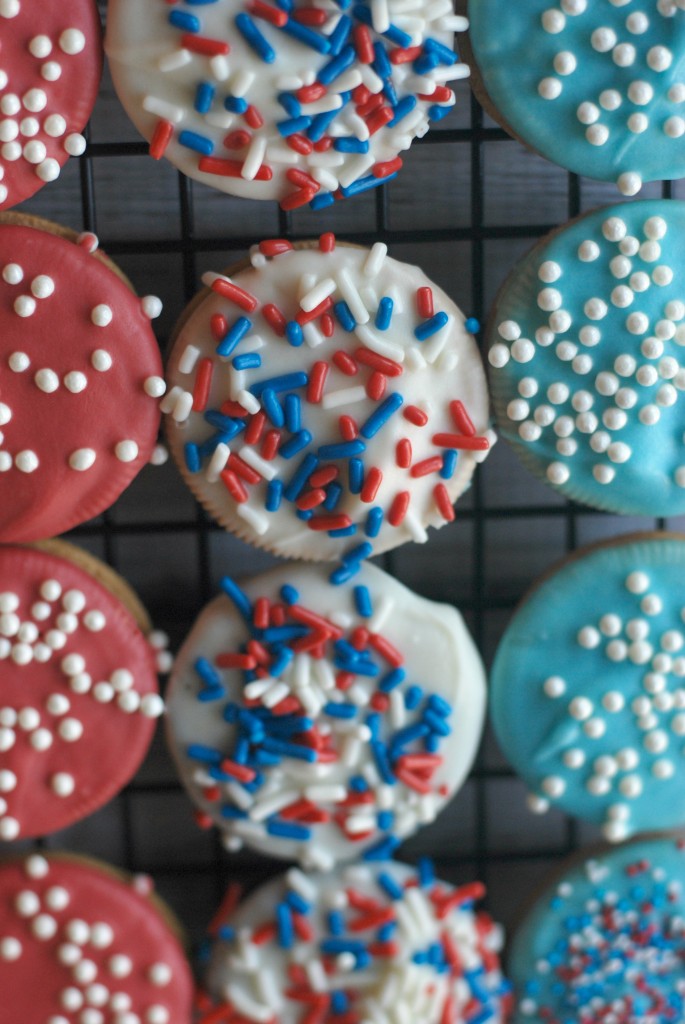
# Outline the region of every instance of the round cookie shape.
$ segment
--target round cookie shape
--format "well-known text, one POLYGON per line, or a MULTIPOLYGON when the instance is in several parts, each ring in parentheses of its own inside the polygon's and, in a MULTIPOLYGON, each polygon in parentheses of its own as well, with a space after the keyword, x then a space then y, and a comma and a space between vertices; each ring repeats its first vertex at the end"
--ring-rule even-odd
POLYGON ((619 514, 673 516, 685 512, 685 409, 682 396, 685 385, 685 279, 681 271, 685 257, 685 202, 654 200, 596 210, 544 238, 513 271, 497 296, 488 329, 491 390, 498 424, 527 467, 570 499, 619 514))
POLYGON ((116 1024, 135 1020, 141 1024, 191 1024, 192 976, 176 933, 179 928, 164 905, 149 893, 149 879, 127 878, 103 864, 80 857, 55 854, 45 856, 36 854, 21 860, 7 862, 0 866, 0 975, 6 1019, 41 1024, 69 1024, 89 1021, 116 1024))
POLYGON ((164 391, 159 351, 149 320, 160 313, 160 301, 152 297, 140 300, 115 270, 94 252, 98 243, 93 235, 76 236, 39 219, 7 214, 0 218, 0 327, 3 386, 0 398, 0 541, 5 542, 36 540, 62 533, 108 508, 148 461, 156 441, 160 415, 157 400, 164 391))
POLYGON ((279 7, 265 0, 225 0, 201 5, 188 1, 171 7, 163 0, 117 0, 109 5, 106 47, 116 90, 133 123, 148 141, 154 158, 165 156, 188 176, 224 192, 255 199, 280 200, 283 210, 309 205, 316 210, 392 180, 402 165, 401 153, 428 131, 430 121, 442 120, 456 101, 450 84, 470 74, 452 50, 454 33, 467 27, 466 19, 455 16, 451 5, 420 0, 409 8, 392 2, 370 3, 359 0, 341 7, 298 1, 279 7))
POLYGON ((614 842, 640 831, 682 826, 685 822, 684 776, 685 692, 685 596, 682 583, 685 560, 685 536, 655 533, 633 535, 582 550, 537 584, 515 614, 498 648, 492 674, 492 715, 497 735, 508 758, 533 792, 532 809, 544 810, 550 803, 574 815, 602 825, 606 838, 614 842))
POLYGON ((240 584, 227 577, 222 582, 223 594, 204 609, 177 658, 168 693, 167 734, 184 783, 199 808, 197 819, 202 826, 218 825, 230 850, 246 844, 270 855, 297 860, 310 869, 330 869, 336 861, 358 857, 376 861, 390 856, 403 838, 432 821, 462 783, 475 756, 484 720, 485 682, 482 662, 456 609, 420 598, 377 568, 365 563, 353 581, 332 587, 322 566, 284 566, 240 584))
POLYGON ((207 989, 218 1005, 199 1020, 201 1024, 227 1019, 219 1016, 222 1007, 255 1021, 277 1018, 284 1024, 302 1024, 316 1009, 318 1019, 327 1020, 350 1013, 358 1020, 373 1020, 383 1024, 396 1019, 395 1008, 401 1004, 407 1018, 430 1024, 484 1020, 502 1024, 509 1018, 511 987, 502 974, 498 956, 503 943, 502 929, 474 905, 484 894, 484 887, 476 882, 456 888, 435 878, 431 861, 423 860, 418 871, 396 863, 351 866, 332 874, 308 877, 295 868, 258 889, 223 923, 219 914, 218 938, 207 973, 207 989))
MULTIPOLYGON (((74 548, 74 559, 56 556, 48 549, 8 545, 0 548, 0 820, 0 839, 7 840, 49 834, 80 820, 110 800, 132 778, 146 752, 163 705, 158 692, 154 653, 132 614, 108 585, 114 582, 103 565, 103 582, 98 578, 99 562, 87 555, 88 572, 80 553, 74 548)), ((67 544, 58 549, 67 553, 67 544)))
POLYGON ((424 543, 428 526, 441 526, 454 518, 452 504, 468 485, 476 463, 485 457, 493 439, 488 428, 488 397, 480 356, 459 308, 418 269, 387 257, 387 246, 378 242, 371 250, 339 244, 330 233, 296 251, 286 240, 269 240, 252 249, 251 264, 230 275, 207 274, 203 280, 209 285, 182 316, 167 367, 169 390, 162 403, 171 451, 194 494, 214 518, 244 539, 287 557, 327 561, 354 550, 355 558, 387 550, 410 539, 424 543))
POLYGON ((0 0, 0 210, 12 207, 29 198, 47 183, 56 179, 67 160, 84 152, 86 143, 81 133, 89 118, 96 99, 102 70, 101 26, 95 0, 72 0, 66 5, 58 0, 43 0, 38 4, 29 0, 0 0))
POLYGON ((512 1024, 560 1024, 567 1021, 590 1024, 600 1020, 662 1022, 680 1020, 685 1012, 685 978, 683 974, 685 939, 683 932, 685 856, 682 840, 653 836, 580 860, 576 857, 539 898, 514 937, 507 964, 518 999, 512 1024))
POLYGON ((685 2, 679 0, 527 0, 514 5, 504 0, 469 0, 468 10, 476 92, 484 91, 487 108, 515 136, 554 163, 587 177, 616 182, 623 195, 636 195, 644 182, 685 177, 685 77, 682 72, 685 51, 685 2))

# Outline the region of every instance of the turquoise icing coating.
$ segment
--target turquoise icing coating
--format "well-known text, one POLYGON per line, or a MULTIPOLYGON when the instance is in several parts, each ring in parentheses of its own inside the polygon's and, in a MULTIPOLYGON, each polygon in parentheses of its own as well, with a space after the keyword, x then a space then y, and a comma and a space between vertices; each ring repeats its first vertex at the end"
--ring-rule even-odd
POLYGON ((624 194, 635 195, 643 181, 681 178, 685 173, 685 4, 680 0, 517 0, 469 0, 470 40, 485 89, 505 121, 522 140, 553 162, 588 177, 616 181, 624 194))
POLYGON ((641 534, 585 550, 541 582, 519 608, 500 642, 492 672, 491 705, 494 727, 505 754, 531 790, 533 809, 543 810, 551 804, 588 821, 602 825, 605 838, 617 842, 638 831, 685 826, 685 536, 641 534))
POLYGON ((669 838, 636 841, 573 867, 537 902, 516 935, 510 952, 509 969, 519 1000, 513 1024, 595 1024, 604 1020, 619 1024, 675 1024, 685 1019, 685 934, 683 930, 685 855, 681 843, 669 838))
POLYGON ((499 427, 529 468, 568 497, 585 504, 623 514, 673 516, 685 513, 685 201, 651 200, 596 210, 544 239, 511 274, 498 297, 488 330, 491 387, 499 427))

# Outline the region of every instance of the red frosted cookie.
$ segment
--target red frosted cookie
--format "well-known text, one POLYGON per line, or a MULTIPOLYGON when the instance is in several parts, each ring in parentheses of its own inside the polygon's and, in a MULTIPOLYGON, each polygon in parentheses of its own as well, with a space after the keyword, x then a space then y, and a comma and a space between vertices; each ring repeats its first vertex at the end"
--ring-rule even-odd
POLYGON ((47 183, 56 179, 69 156, 82 154, 86 142, 81 134, 89 118, 96 99, 102 70, 101 26, 95 0, 0 0, 0 209, 12 207, 30 197, 47 183))
POLYGON ((147 880, 127 878, 103 864, 67 855, 35 856, 6 863, 0 869, 0 1020, 17 1024, 190 1024, 192 995, 191 974, 177 935, 178 926, 165 906, 148 892, 147 880))
POLYGON ((78 236, 36 218, 5 213, 0 220, 0 542, 23 541, 55 536, 94 516, 110 506, 151 457, 160 420, 156 399, 164 392, 159 351, 149 320, 160 313, 161 303, 154 297, 139 299, 113 265, 94 251, 98 242, 93 235, 78 236))
POLYGON ((121 577, 90 555, 62 542, 49 542, 40 547, 0 546, 0 840, 10 840, 51 833, 83 818, 111 799, 135 773, 151 741, 155 720, 164 710, 158 690, 154 652, 143 631, 148 628, 144 610, 121 577))

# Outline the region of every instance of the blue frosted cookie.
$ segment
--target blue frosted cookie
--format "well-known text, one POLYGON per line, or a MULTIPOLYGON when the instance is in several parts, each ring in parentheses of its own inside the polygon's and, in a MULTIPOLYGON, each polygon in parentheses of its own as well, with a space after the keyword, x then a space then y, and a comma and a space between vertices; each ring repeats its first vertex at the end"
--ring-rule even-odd
POLYGON ((670 838, 637 841, 572 866, 539 899, 515 937, 509 957, 509 971, 519 998, 513 1024, 647 1024, 677 1024, 685 1019, 685 930, 682 923, 685 912, 685 851, 682 843, 670 838))
POLYGON ((597 210, 556 231, 539 243, 512 272, 497 298, 488 329, 492 396, 501 433, 512 443, 528 468, 575 501, 621 514, 673 516, 685 513, 685 349, 685 202, 654 199, 597 210))
POLYGON ((475 91, 485 90, 485 104, 510 132, 554 163, 588 177, 616 182, 624 195, 635 195, 646 181, 685 177, 685 2, 679 0, 535 0, 468 0, 475 91))
POLYGON ((538 583, 519 608, 501 640, 492 670, 491 704, 494 727, 505 754, 531 790, 533 809, 545 810, 550 804, 603 827, 605 838, 617 842, 638 831, 685 826, 685 535, 647 533, 633 535, 582 550, 538 583))

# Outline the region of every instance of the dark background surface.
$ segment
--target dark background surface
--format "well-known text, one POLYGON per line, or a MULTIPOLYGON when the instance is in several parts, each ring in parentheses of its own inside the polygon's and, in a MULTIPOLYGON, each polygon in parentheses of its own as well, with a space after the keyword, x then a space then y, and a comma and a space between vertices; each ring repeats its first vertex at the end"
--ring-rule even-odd
MULTIPOLYGON (((169 164, 153 162, 115 97, 106 72, 91 126, 87 152, 22 208, 78 230, 93 230, 142 294, 159 294, 166 308, 155 324, 162 349, 178 315, 197 289, 202 271, 221 269, 245 255, 248 245, 273 235, 301 238, 332 230, 351 242, 387 241, 392 257, 418 264, 457 301, 465 314, 485 318, 497 289, 519 255, 550 228, 596 205, 620 201, 616 187, 574 177, 527 152, 484 117, 465 83, 457 83, 457 107, 406 155, 400 178, 385 187, 316 215, 308 210, 284 215, 275 204, 233 199, 182 178, 169 164)), ((637 529, 685 529, 684 522, 613 517, 569 505, 525 471, 502 441, 477 473, 473 489, 458 502, 456 522, 431 535, 425 547, 409 544, 377 561, 382 567, 424 596, 455 604, 465 616, 487 664, 518 600, 536 576, 578 545, 637 529)), ((176 651, 202 605, 215 593, 222 574, 249 575, 270 567, 275 560, 231 537, 207 521, 172 465, 146 468, 109 513, 72 533, 69 538, 115 566, 139 592, 158 627, 167 631, 176 651)), ((225 854, 213 833, 200 831, 193 822, 192 808, 178 784, 160 729, 150 754, 135 780, 113 803, 80 824, 47 840, 45 846, 90 853, 133 871, 150 873, 194 939, 199 939, 228 882, 237 880, 250 887, 281 869, 282 864, 248 853, 225 854)), ((596 838, 596 832, 553 812, 539 819, 527 811, 524 787, 513 775, 488 732, 470 780, 436 822, 402 847, 401 856, 412 861, 425 854, 434 856, 440 875, 452 881, 484 880, 489 888, 488 908, 510 930, 540 875, 571 849, 596 838)), ((685 199, 685 183, 646 185, 640 198, 668 195, 685 199)))

